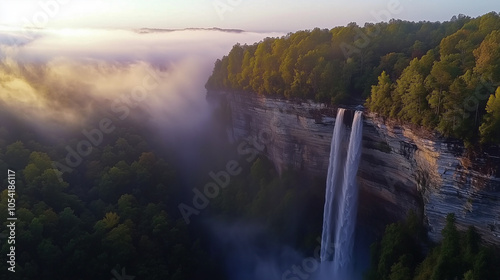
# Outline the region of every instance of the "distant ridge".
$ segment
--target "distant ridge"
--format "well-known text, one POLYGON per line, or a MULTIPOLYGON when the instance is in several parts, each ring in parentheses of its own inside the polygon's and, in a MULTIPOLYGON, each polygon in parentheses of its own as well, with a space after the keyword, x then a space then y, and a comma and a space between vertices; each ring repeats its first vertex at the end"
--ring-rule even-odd
POLYGON ((149 33, 161 33, 165 32, 186 31, 216 31, 223 32, 236 33, 240 33, 245 32, 244 30, 236 29, 225 29, 214 27, 212 28, 193 28, 175 29, 171 29, 151 28, 142 28, 135 31, 138 33, 142 33, 140 34, 149 33))

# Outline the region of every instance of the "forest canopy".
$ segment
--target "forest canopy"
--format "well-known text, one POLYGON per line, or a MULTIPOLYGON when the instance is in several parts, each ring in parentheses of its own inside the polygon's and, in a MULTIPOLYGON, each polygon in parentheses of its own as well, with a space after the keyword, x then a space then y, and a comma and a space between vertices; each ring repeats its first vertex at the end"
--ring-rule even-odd
MULTIPOLYGON (((13 169, 16 175, 15 212, 17 218, 15 243, 3 242, 0 251, 4 257, 16 246, 16 256, 15 277, 9 269, 10 265, 5 260, 0 265, 0 279, 113 279, 112 270, 120 272, 126 268, 127 274, 140 279, 201 279, 203 275, 219 273, 212 261, 203 248, 199 233, 185 224, 177 208, 177 204, 183 197, 183 185, 177 171, 175 157, 163 157, 167 152, 158 148, 153 137, 144 138, 145 131, 138 129, 139 125, 133 122, 124 123, 98 147, 94 147, 78 167, 59 178, 60 171, 55 167, 54 162, 64 162, 66 141, 54 143, 30 131, 27 126, 19 123, 0 123, 0 168, 5 171, 13 169)), ((13 197, 5 187, 0 193, 1 218, 4 224, 0 236, 8 236, 9 231, 7 227, 8 205, 13 197)), ((75 134, 69 142, 76 143, 79 135, 75 134)), ((1 182, 7 187, 7 176, 1 182)))
POLYGON ((213 72, 206 84, 207 90, 226 90, 257 93, 261 95, 293 99, 310 99, 335 105, 351 103, 358 104, 364 102, 368 109, 385 117, 394 119, 436 130, 444 136, 458 138, 471 143, 500 143, 500 114, 497 88, 500 84, 500 17, 498 13, 492 12, 477 18, 459 15, 446 22, 414 22, 395 20, 373 24, 368 22, 362 27, 353 22, 344 27, 336 27, 330 30, 317 28, 288 34, 280 38, 268 38, 252 45, 235 45, 228 55, 216 61, 213 72))

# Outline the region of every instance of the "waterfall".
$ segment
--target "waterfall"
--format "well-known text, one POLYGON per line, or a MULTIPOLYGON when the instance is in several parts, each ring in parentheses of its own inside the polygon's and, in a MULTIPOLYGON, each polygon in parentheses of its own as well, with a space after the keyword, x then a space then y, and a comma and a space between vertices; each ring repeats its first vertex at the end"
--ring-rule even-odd
POLYGON ((341 150, 342 142, 343 118, 344 113, 344 109, 339 109, 332 139, 326 191, 321 251, 321 262, 328 261, 328 256, 332 254, 332 245, 331 240, 334 240, 333 260, 330 267, 327 263, 322 266, 322 273, 327 275, 333 279, 337 279, 350 280, 352 271, 352 258, 355 234, 354 235, 356 221, 358 198, 358 190, 356 182, 356 178, 361 152, 362 130, 362 111, 356 111, 352 125, 347 155, 344 161, 341 150), (332 213, 336 213, 335 219, 336 220, 332 220, 332 213), (332 233, 333 225, 335 226, 332 233))
POLYGON ((335 188, 341 180, 340 176, 342 175, 340 165, 341 157, 340 153, 345 131, 343 120, 345 109, 338 109, 331 144, 328 172, 327 177, 325 198, 324 211, 323 225, 321 245, 321 253, 320 258, 321 262, 327 261, 332 254, 331 247, 329 244, 331 244, 332 233, 331 229, 332 225, 332 217, 337 213, 333 213, 333 207, 334 195, 336 190, 335 188))

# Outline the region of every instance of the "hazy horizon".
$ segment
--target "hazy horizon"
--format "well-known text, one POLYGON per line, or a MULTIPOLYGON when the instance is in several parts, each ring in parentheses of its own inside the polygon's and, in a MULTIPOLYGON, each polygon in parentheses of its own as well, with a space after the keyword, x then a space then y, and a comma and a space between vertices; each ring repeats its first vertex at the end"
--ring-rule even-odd
POLYGON ((354 22, 360 24, 387 21, 391 18, 412 21, 449 21, 454 15, 463 14, 474 17, 494 11, 498 11, 498 2, 488 0, 477 2, 447 0, 431 3, 399 0, 381 1, 354 0, 347 3, 321 0, 307 1, 288 1, 280 0, 271 2, 259 0, 249 1, 229 1, 223 0, 205 1, 197 0, 180 3, 172 3, 156 0, 144 2, 131 0, 125 1, 78 1, 48 0, 44 1, 25 0, 21 1, 0 1, 0 25, 60 28, 109 28, 113 29, 156 28, 170 29, 189 28, 208 28, 215 27, 229 29, 239 29, 258 32, 289 32, 316 28, 330 28, 354 22))

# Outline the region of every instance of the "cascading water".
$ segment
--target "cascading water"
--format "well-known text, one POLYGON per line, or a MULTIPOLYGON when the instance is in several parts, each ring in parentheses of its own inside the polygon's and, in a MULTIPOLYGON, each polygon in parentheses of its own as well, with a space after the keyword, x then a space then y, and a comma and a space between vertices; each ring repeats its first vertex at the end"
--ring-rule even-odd
POLYGON ((333 273, 334 279, 350 279, 352 259, 352 255, 354 243, 354 233, 356 220, 358 201, 358 190, 356 182, 356 176, 358 169, 361 152, 362 130, 362 112, 357 110, 353 121, 346 163, 344 170, 344 175, 341 195, 339 201, 339 208, 335 234, 335 251, 333 261, 333 273))
POLYGON ((338 109, 338 111, 336 119, 331 143, 330 158, 327 177, 326 191, 325 196, 324 213, 321 246, 321 252, 320 259, 322 263, 328 260, 332 253, 327 244, 331 244, 332 233, 331 229, 332 223, 332 217, 337 213, 333 213, 333 205, 335 191, 335 187, 341 180, 340 176, 342 176, 340 165, 341 158, 340 153, 345 131, 343 120, 345 109, 338 109))
POLYGON ((352 126, 347 154, 347 158, 343 161, 342 152, 341 150, 343 137, 342 133, 343 129, 343 121, 344 109, 339 109, 332 139, 325 200, 324 216, 321 249, 321 255, 322 267, 321 272, 322 278, 327 277, 333 279, 352 280, 352 258, 355 234, 355 229, 357 210, 358 190, 356 182, 356 176, 359 164, 361 151, 362 131, 362 111, 356 111, 352 126), (327 257, 332 254, 332 239, 334 240, 334 244, 333 260, 331 266, 327 257), (332 221, 332 213, 336 213, 336 219, 332 221), (333 224, 336 229, 332 232, 333 224), (334 195, 338 196, 336 199, 334 195))

